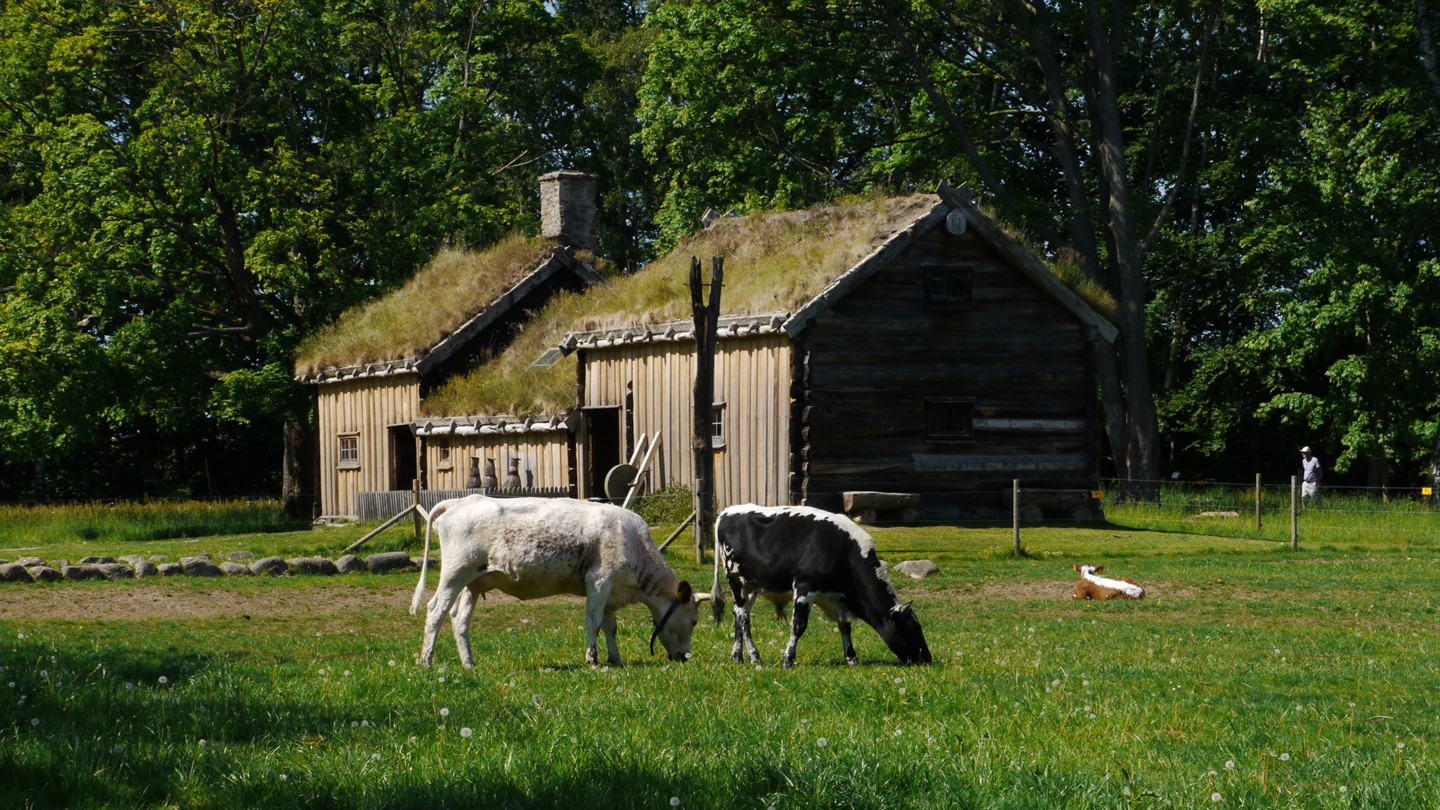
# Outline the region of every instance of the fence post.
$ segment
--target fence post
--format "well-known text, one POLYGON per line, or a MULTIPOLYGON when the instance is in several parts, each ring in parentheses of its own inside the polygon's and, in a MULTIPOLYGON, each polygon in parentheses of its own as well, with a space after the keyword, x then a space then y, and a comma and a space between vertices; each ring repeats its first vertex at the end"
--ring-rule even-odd
POLYGON ((412 483, 412 505, 417 507, 414 511, 414 537, 417 542, 421 541, 422 537, 422 520, 419 509, 420 505, 420 483, 417 477, 412 483))
POLYGON ((1291 521, 1290 536, 1292 549, 1298 549, 1298 523, 1297 500, 1297 485, 1298 477, 1293 475, 1291 477, 1290 500, 1290 515, 1291 521))
POLYGON ((1012 486, 1012 505, 1013 537, 1014 553, 1017 557, 1022 555, 1021 537, 1020 530, 1020 480, 1014 479, 1012 486))
POLYGON ((1262 476, 1258 472, 1255 477, 1255 526, 1258 540, 1262 532, 1262 476))

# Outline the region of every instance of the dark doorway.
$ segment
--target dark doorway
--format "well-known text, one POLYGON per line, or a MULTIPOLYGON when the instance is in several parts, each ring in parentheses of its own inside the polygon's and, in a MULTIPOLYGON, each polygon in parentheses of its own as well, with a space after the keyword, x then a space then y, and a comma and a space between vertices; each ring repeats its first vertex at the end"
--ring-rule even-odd
POLYGON ((609 471, 621 462, 620 453, 621 434, 620 407, 598 407, 584 409, 587 441, 587 496, 592 497, 604 497, 604 478, 609 471))
POLYGON ((389 427, 390 473, 390 490, 411 490, 417 474, 417 463, 416 440, 409 425, 395 425, 389 427))

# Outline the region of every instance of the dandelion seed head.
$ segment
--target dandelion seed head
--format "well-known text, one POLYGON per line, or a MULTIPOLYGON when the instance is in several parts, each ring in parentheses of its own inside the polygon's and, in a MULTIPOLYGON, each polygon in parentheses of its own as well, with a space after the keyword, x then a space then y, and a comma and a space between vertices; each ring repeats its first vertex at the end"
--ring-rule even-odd
POLYGON ((446 717, 450 714, 450 710, 446 707, 442 707, 440 710, 440 714, 442 717, 446 717))
POLYGON ((443 684, 446 680, 445 676, 439 676, 438 681, 438 682, 443 684))
MULTIPOLYGON (((825 737, 821 737, 817 739, 817 746, 822 747, 822 748, 826 746, 828 741, 825 737)), ((37 723, 39 721, 34 721, 37 723)))
POLYGON ((388 662, 389 667, 394 667, 396 666, 396 662, 394 659, 390 659, 388 662))
POLYGON ((899 695, 904 696, 906 693, 906 689, 902 686, 898 691, 899 695))
POLYGON ((1033 626, 1028 628, 1028 632, 1033 634, 1035 632, 1035 628, 1033 626))
POLYGON ((470 738, 473 734, 473 730, 469 727, 461 727, 460 733, 463 738, 470 738))
POLYGON ((278 776, 280 781, 287 781, 288 779, 288 775, 283 773, 278 776))
POLYGON ((344 670, 343 675, 343 676, 348 677, 352 674, 350 670, 344 670))
POLYGON ((672 807, 676 807, 680 806, 681 802, 679 797, 672 796, 669 801, 669 802, 672 807))
POLYGON ((1058 687, 1061 682, 1059 678, 1052 680, 1051 685, 1053 687, 1058 687))
MULTIPOLYGON (((1178 658, 1174 657, 1170 658, 1170 663, 1174 664, 1178 664, 1178 658)), ((1218 799, 1215 800, 1218 801, 1218 799)), ((1219 794, 1214 794, 1217 795, 1219 794)))
POLYGON ((1227 760, 1224 767, 1228 770, 1235 770, 1235 762, 1232 760, 1227 760))
POLYGON ((198 740, 198 745, 202 747, 206 745, 208 743, 207 742, 204 738, 198 740))
POLYGON ((1396 746, 1397 750, 1403 750, 1405 747, 1405 743, 1401 742, 1397 742, 1396 746))
POLYGON ((1211 793, 1210 799, 1213 803, 1217 803, 1221 801, 1221 794, 1217 792, 1211 793))
POLYGON ((1343 785, 1342 784, 1339 788, 1339 793, 1344 794, 1348 792, 1348 790, 1347 786, 1343 785))
POLYGON ((113 750, 115 754, 122 754, 126 747, 122 744, 116 744, 113 750))
POLYGON ((352 721, 351 723, 351 727, 353 728, 357 728, 360 726, 359 725, 358 721, 352 721))
POLYGON ((369 725, 368 720, 362 720, 359 724, 363 727, 368 727, 369 725))
POLYGON ((31 725, 33 726, 37 726, 40 724, 40 720, 37 718, 32 718, 31 721, 31 725))
POLYGON ((1282 753, 1279 757, 1281 761, 1289 761, 1290 757, 1288 753, 1282 753))
POLYGON ((40 676, 43 678, 48 676, 49 675, 48 670, 43 670, 43 668, 40 672, 40 676))
POLYGON ((619 693, 623 693, 623 686, 617 686, 616 688, 616 692, 619 693))
POLYGON ((158 677, 158 682, 163 685, 168 683, 168 677, 163 675, 158 677))

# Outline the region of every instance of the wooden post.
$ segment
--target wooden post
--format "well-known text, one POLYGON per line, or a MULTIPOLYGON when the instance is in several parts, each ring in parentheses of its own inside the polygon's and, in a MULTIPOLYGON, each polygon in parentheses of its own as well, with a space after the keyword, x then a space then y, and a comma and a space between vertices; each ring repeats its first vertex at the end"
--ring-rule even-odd
POLYGON ((414 537, 417 542, 422 540, 423 521, 420 510, 420 483, 418 477, 412 484, 412 506, 415 507, 414 512, 414 537))
POLYGON ((720 306, 720 296, 723 279, 723 256, 712 257, 712 269, 708 307, 704 297, 701 260, 692 256, 690 280, 696 346, 693 400, 693 441, 695 476, 695 542, 697 563, 704 564, 706 544, 713 544, 714 513, 714 455, 711 434, 711 423, 714 400, 714 367, 720 306))
POLYGON ((1014 479, 1012 487, 1012 512, 1014 553, 1017 557, 1022 555, 1021 537, 1020 530, 1020 480, 1014 479))
POLYGON ((1290 529, 1292 549, 1298 549, 1298 526, 1297 495, 1298 477, 1293 475, 1291 476, 1290 498, 1290 509, 1291 527, 1290 529))
POLYGON ((1255 526, 1258 540, 1262 532, 1262 476, 1258 472, 1255 477, 1255 526))

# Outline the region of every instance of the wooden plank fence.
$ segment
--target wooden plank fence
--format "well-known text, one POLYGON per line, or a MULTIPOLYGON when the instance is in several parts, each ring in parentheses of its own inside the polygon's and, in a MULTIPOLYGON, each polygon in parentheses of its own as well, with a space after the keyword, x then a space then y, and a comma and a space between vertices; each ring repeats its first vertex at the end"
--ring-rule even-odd
MULTIPOLYGON (((419 494, 420 503, 427 511, 443 500, 478 494, 499 498, 516 497, 545 497, 552 498, 569 497, 568 488, 564 487, 504 489, 496 488, 484 489, 422 490, 419 494)), ((363 521, 382 520, 390 518, 412 505, 415 495, 409 490, 358 492, 359 519, 363 521)))

